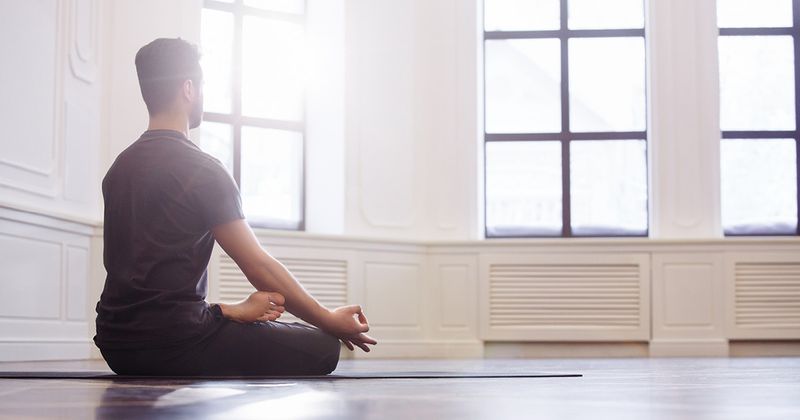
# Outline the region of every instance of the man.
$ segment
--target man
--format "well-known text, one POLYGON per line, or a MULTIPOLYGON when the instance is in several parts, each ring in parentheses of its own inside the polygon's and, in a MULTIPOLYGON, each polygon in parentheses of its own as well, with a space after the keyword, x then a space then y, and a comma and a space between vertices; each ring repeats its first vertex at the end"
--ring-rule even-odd
POLYGON ((97 307, 97 335, 93 338, 110 367, 118 374, 151 375, 314 375, 331 373, 339 362, 339 339, 352 351, 356 346, 367 352, 377 342, 365 334, 370 329, 365 315, 357 304, 328 310, 312 297, 280 263, 263 250, 243 216, 238 188, 221 163, 187 140, 188 130, 200 125, 203 110, 202 77, 197 48, 183 40, 159 38, 138 50, 135 61, 141 91, 150 116, 148 130, 117 157, 102 182, 105 206, 104 239, 104 262, 108 276, 97 307), (237 304, 210 304, 205 301, 207 286, 207 266, 215 240, 232 257, 257 291, 237 304), (274 321, 286 310, 316 327, 274 321))

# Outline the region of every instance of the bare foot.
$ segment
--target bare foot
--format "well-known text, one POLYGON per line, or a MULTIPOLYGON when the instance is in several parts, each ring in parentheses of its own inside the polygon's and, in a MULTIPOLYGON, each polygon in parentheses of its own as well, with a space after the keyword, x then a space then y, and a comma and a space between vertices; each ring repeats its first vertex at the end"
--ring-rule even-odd
POLYGON ((249 323, 257 321, 272 321, 278 319, 285 310, 283 305, 285 301, 284 297, 280 294, 276 292, 256 291, 251 294, 245 299, 234 304, 219 304, 224 317, 240 323, 249 323))

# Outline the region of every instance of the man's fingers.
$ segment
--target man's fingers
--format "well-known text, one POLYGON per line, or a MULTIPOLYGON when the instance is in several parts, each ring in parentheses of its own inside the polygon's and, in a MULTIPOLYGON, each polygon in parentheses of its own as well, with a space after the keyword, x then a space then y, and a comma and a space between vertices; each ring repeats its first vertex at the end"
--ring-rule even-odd
POLYGON ((354 351, 354 349, 353 344, 348 340, 344 339, 340 340, 343 342, 350 351, 354 351))
POLYGON ((367 335, 362 333, 363 334, 359 334, 358 339, 362 342, 374 345, 378 344, 377 343, 377 341, 373 338, 367 335))
POLYGON ((370 352, 371 350, 367 345, 376 345, 378 341, 364 334, 359 334, 358 336, 346 338, 342 338, 341 341, 353 352, 355 345, 365 352, 370 352))
POLYGON ((355 314, 357 314, 358 320, 360 324, 359 327, 359 332, 362 333, 367 332, 369 331, 369 327, 367 319, 360 305, 353 305, 354 309, 356 310, 355 314))

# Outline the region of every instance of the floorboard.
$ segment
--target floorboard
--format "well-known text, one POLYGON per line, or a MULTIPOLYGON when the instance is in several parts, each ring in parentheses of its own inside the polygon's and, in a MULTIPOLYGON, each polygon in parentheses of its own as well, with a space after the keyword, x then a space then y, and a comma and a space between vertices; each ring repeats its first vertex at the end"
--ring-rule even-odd
MULTIPOLYGON (((517 372, 581 372, 584 377, 491 379, 483 378, 319 380, 225 380, 132 380, 120 381, 96 380, 0 380, 0 418, 213 418, 236 419, 259 418, 301 419, 310 418, 343 419, 438 419, 581 418, 604 419, 800 419, 800 358, 654 358, 646 359, 441 360, 343 360, 335 373, 345 375, 376 371, 399 372, 428 371, 517 372)), ((106 368, 102 361, 0 363, 0 371, 23 370, 101 370, 106 368)))

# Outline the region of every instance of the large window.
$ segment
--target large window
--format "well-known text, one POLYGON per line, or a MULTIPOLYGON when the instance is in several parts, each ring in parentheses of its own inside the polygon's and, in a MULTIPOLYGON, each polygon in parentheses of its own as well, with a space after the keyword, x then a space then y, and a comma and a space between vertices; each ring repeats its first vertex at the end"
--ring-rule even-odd
POLYGON ((205 0, 201 22, 204 78, 205 113, 200 135, 200 148, 223 161, 240 187, 245 215, 253 226, 288 229, 304 229, 304 146, 305 0, 205 0))
POLYGON ((646 236, 648 232, 644 5, 642 0, 484 0, 485 224, 487 237, 584 236, 646 236))
POLYGON ((720 113, 722 136, 721 150, 722 222, 726 235, 798 235, 798 143, 800 139, 797 127, 798 113, 798 82, 797 65, 800 54, 797 37, 800 32, 800 0, 717 0, 717 13, 719 29, 720 113))

